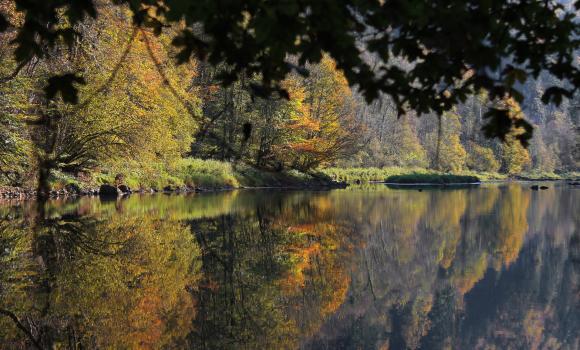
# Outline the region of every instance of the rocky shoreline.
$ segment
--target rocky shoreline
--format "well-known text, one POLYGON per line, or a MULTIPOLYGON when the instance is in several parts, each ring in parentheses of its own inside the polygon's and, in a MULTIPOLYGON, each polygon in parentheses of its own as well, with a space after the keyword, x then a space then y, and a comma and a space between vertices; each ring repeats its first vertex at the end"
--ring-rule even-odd
MULTIPOLYGON (((311 184, 305 184, 302 186, 276 186, 254 187, 232 187, 206 188, 186 186, 166 186, 161 189, 152 188, 148 189, 132 189, 128 186, 123 184, 117 185, 104 184, 97 188, 81 188, 75 185, 69 185, 62 189, 50 191, 47 195, 41 197, 53 199, 69 197, 96 197, 96 196, 108 198, 120 197, 132 194, 153 194, 157 193, 174 194, 186 194, 208 192, 214 192, 241 189, 279 188, 284 189, 333 189, 346 188, 348 184, 340 182, 331 182, 333 183, 315 185, 311 184)), ((0 186, 0 200, 32 200, 39 197, 39 193, 36 189, 8 186, 0 186)))
MULTIPOLYGON (((115 185, 102 185, 97 188, 86 188, 82 189, 76 186, 68 186, 62 189, 50 191, 46 197, 51 198, 73 197, 82 196, 99 196, 103 197, 122 196, 134 193, 195 193, 213 191, 209 189, 196 188, 187 186, 180 187, 172 186, 167 186, 160 190, 152 188, 147 190, 143 189, 132 189, 125 185, 113 186, 115 185)), ((0 189, 0 199, 18 200, 33 199, 39 197, 38 191, 34 189, 18 187, 2 186, 0 189)))

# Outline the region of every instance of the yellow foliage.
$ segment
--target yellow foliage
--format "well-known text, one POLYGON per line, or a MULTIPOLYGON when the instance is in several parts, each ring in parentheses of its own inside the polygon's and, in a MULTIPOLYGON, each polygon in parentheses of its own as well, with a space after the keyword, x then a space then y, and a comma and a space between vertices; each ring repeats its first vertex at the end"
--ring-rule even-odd
POLYGON ((500 204, 498 230, 497 234, 498 242, 496 249, 497 259, 496 266, 502 263, 508 267, 518 256, 524 241, 525 234, 528 228, 527 219, 527 211, 530 200, 530 195, 529 191, 523 191, 521 186, 517 185, 508 186, 507 192, 500 204))
POLYGON ((286 105, 288 120, 284 126, 288 131, 283 143, 275 146, 275 154, 289 167, 307 170, 333 162, 351 148, 354 142, 354 114, 352 94, 343 73, 336 69, 336 65, 331 58, 325 55, 319 64, 310 66, 311 75, 307 78, 302 78, 296 75, 291 75, 281 84, 289 92, 290 98, 286 105))

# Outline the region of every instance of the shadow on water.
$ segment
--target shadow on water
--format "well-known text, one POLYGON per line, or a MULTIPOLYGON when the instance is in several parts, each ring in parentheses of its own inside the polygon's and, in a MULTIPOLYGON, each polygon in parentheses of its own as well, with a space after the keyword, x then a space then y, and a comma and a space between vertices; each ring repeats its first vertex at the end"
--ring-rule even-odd
POLYGON ((324 192, 282 191, 246 191, 190 196, 132 196, 110 201, 86 198, 46 203, 40 210, 32 203, 0 204, 0 338, 3 348, 93 348, 316 349, 559 348, 574 348, 579 342, 580 255, 578 193, 559 186, 539 193, 514 184, 461 188, 435 188, 421 192, 376 185, 324 192))

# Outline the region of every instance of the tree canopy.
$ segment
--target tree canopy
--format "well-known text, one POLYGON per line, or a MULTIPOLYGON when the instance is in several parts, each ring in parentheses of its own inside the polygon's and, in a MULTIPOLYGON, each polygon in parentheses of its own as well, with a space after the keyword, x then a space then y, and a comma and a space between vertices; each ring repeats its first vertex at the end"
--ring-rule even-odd
MULTIPOLYGON (((256 0, 245 1, 115 0, 114 4, 130 6, 134 25, 160 35, 168 25, 178 23, 182 28, 174 35, 173 43, 179 50, 177 61, 184 63, 194 56, 214 64, 225 63, 231 68, 220 73, 221 84, 232 84, 240 74, 259 74, 262 83, 253 85, 254 93, 264 96, 275 92, 288 96, 281 83, 292 70, 307 76, 306 63, 318 63, 326 52, 331 56, 351 86, 356 86, 369 102, 383 93, 391 96, 400 115, 409 107, 421 114, 430 112, 443 113, 481 89, 488 90, 491 100, 509 97, 522 103, 521 83, 546 71, 564 83, 546 88, 541 101, 559 104, 563 97, 571 97, 580 85, 580 71, 575 60, 575 51, 579 46, 580 23, 577 15, 580 1, 570 2, 523 0, 511 1, 448 0, 442 1, 414 0, 352 0, 344 1, 320 0, 272 2, 256 0)), ((0 29, 16 31, 14 56, 18 63, 17 70, 2 80, 15 75, 31 60, 46 57, 51 49, 60 43, 73 44, 80 34, 76 26, 89 17, 99 16, 97 0, 59 0, 37 1, 15 0, 16 11, 22 14, 21 24, 11 23, 5 14, 0 15, 0 29)), ((487 137, 498 137, 503 140, 514 126, 526 130, 515 137, 526 146, 534 128, 524 119, 512 119, 507 107, 489 109, 484 130, 487 137)), ((76 86, 86 82, 79 72, 72 71, 47 78, 46 95, 52 98, 60 94, 65 102, 76 103, 78 99, 76 86)))

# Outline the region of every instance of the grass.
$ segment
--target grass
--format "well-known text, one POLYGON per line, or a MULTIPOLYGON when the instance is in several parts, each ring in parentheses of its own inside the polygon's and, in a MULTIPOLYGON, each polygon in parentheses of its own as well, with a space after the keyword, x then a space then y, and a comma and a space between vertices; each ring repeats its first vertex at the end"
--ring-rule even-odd
POLYGON ((386 180, 387 183, 407 184, 464 184, 479 183, 480 179, 476 176, 464 175, 440 174, 430 174, 412 173, 414 174, 397 175, 389 176, 386 180))
POLYGON ((80 186, 80 182, 72 176, 64 173, 60 171, 53 171, 49 178, 49 182, 52 189, 58 191, 66 188, 71 185, 76 186, 80 186))
POLYGON ((306 187, 311 186, 313 187, 329 185, 332 181, 330 177, 322 173, 307 174, 294 170, 283 172, 272 172, 255 169, 247 166, 237 167, 237 178, 242 185, 248 187, 306 187))
POLYGON ((178 167, 178 178, 182 179, 186 185, 191 186, 209 188, 230 188, 239 187, 240 183, 233 168, 231 163, 224 162, 213 160, 204 160, 191 158, 187 158, 182 160, 180 165, 178 167))
POLYGON ((537 181, 542 180, 553 180, 574 179, 572 180, 580 179, 580 172, 566 172, 558 173, 552 172, 530 171, 516 176, 516 179, 523 180, 537 181))
POLYGON ((438 183, 442 181, 452 181, 448 176, 456 176, 471 177, 475 177, 479 180, 487 181, 494 180, 500 180, 507 179, 507 175, 497 173, 485 172, 481 172, 462 171, 456 174, 448 174, 429 169, 419 168, 387 167, 383 168, 329 168, 321 171, 336 181, 344 181, 348 183, 363 182, 383 182, 392 177, 400 176, 404 176, 412 179, 425 181, 429 179, 438 183), (436 180, 439 176, 443 180, 436 180))
MULTIPOLYGON (((58 190, 70 184, 75 184, 82 188, 94 188, 106 183, 113 184, 118 173, 124 176, 121 182, 133 189, 162 189, 167 186, 180 187, 185 185, 205 189, 220 189, 246 187, 327 187, 332 181, 351 183, 386 182, 405 184, 416 183, 433 183, 437 184, 468 183, 509 179, 506 174, 464 171, 454 174, 448 174, 422 168, 387 167, 383 168, 326 168, 310 175, 293 170, 285 172, 272 172, 256 169, 244 164, 233 165, 227 162, 189 158, 184 158, 169 167, 162 163, 148 163, 144 164, 128 163, 116 167, 100 169, 81 179, 56 171, 51 178, 52 188, 58 190)), ((568 173, 564 174, 529 172, 514 178, 525 180, 557 179, 580 179, 579 173, 568 173)))
POLYGON ((371 167, 369 168, 331 168, 323 169, 321 172, 325 174, 334 180, 343 182, 352 183, 359 181, 361 182, 384 181, 388 176, 401 175, 411 172, 428 172, 427 170, 419 168, 409 168, 393 167, 377 168, 371 167))
POLYGON ((149 163, 145 167, 134 164, 128 164, 123 168, 102 169, 98 172, 93 173, 89 181, 84 181, 84 187, 97 187, 103 184, 110 184, 115 183, 115 177, 119 174, 123 175, 122 183, 134 189, 162 189, 166 186, 180 187, 187 186, 205 189, 223 189, 245 187, 305 187, 328 186, 332 181, 330 177, 322 173, 306 174, 293 170, 285 172, 273 172, 256 169, 250 166, 242 164, 235 166, 231 163, 214 160, 206 160, 191 158, 184 158, 169 168, 160 163, 149 163))
POLYGON ((457 177, 457 181, 463 181, 469 179, 464 177, 474 177, 481 181, 492 181, 513 179, 520 180, 532 180, 536 181, 545 180, 549 180, 580 179, 580 172, 565 172, 561 173, 547 172, 531 171, 516 175, 511 175, 494 172, 480 172, 465 170, 452 174, 448 174, 429 169, 419 168, 387 167, 383 168, 328 168, 321 171, 335 181, 343 181, 349 183, 364 182, 383 182, 394 176, 389 182, 400 181, 419 182, 417 181, 440 183, 445 183, 445 181, 456 181, 451 178, 457 177), (398 176, 404 176, 407 180, 399 180, 398 176), (441 176, 440 180, 436 179, 441 176))

